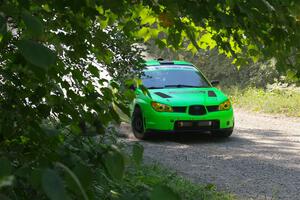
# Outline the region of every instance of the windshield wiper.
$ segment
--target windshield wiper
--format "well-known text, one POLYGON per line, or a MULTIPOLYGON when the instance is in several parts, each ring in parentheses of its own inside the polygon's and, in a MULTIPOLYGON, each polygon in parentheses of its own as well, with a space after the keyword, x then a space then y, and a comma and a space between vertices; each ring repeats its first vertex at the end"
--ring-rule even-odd
POLYGON ((163 87, 174 87, 178 88, 185 87, 198 88, 200 88, 204 86, 200 86, 188 85, 181 84, 177 84, 175 85, 166 85, 163 87))

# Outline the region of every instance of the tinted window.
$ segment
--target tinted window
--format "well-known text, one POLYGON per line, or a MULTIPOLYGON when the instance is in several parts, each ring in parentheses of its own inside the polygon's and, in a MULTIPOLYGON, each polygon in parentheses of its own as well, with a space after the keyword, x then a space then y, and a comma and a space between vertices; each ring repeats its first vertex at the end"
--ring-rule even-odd
POLYGON ((210 87, 210 86, 205 79, 199 72, 192 69, 174 69, 166 70, 168 69, 163 69, 161 70, 148 70, 144 71, 144 75, 145 74, 142 78, 143 83, 145 87, 156 89, 154 88, 177 87, 210 87))

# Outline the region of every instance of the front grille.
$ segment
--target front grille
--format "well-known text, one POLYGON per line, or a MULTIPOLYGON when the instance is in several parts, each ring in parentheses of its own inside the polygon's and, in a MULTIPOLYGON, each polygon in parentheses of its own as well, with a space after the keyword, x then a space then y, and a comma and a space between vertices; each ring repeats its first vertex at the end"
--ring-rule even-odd
POLYGON ((220 121, 218 120, 182 120, 184 121, 180 120, 179 121, 175 121, 174 126, 174 130, 189 131, 206 130, 210 130, 219 129, 220 127, 220 121))
POLYGON ((192 115, 204 115, 206 114, 206 110, 204 106, 202 105, 193 105, 195 106, 190 106, 189 109, 189 114, 192 115))
POLYGON ((217 111, 219 110, 219 106, 218 105, 215 105, 211 106, 206 106, 208 112, 212 112, 217 111))
POLYGON ((185 113, 186 111, 186 107, 184 106, 175 106, 177 107, 172 107, 173 111, 174 112, 185 113))

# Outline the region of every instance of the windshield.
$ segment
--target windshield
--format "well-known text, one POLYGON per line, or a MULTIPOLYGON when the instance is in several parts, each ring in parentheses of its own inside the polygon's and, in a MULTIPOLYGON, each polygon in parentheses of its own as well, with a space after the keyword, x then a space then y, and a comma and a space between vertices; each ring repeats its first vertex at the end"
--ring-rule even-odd
POLYGON ((164 69, 160 70, 148 70, 144 71, 144 75, 142 78, 143 84, 146 88, 150 89, 154 89, 178 87, 210 87, 210 86, 201 73, 193 69, 164 69))

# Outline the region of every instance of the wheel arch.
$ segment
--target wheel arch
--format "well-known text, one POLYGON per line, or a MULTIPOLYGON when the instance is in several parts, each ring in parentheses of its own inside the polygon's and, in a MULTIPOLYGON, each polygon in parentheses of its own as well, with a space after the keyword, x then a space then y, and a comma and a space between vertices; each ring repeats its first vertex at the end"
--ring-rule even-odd
POLYGON ((134 106, 134 110, 138 108, 138 109, 142 110, 141 105, 138 103, 137 102, 134 106))
POLYGON ((142 115, 144 126, 145 130, 147 125, 146 123, 146 119, 145 115, 143 111, 142 104, 141 106, 138 102, 134 105, 132 114, 131 119, 133 115, 133 114, 135 110, 135 109, 139 109, 142 115))

